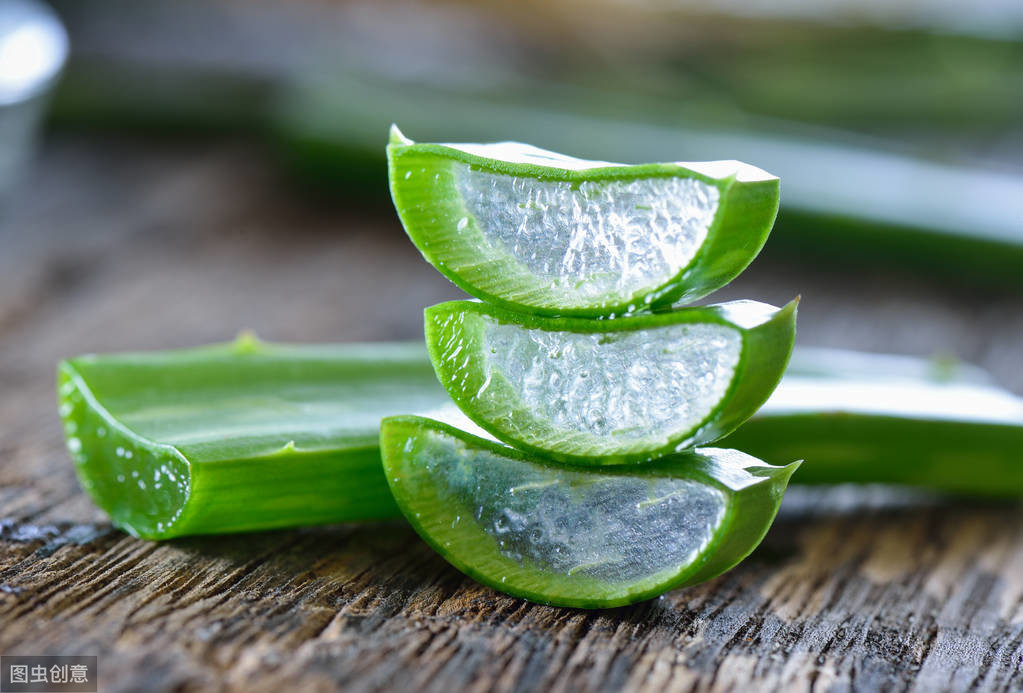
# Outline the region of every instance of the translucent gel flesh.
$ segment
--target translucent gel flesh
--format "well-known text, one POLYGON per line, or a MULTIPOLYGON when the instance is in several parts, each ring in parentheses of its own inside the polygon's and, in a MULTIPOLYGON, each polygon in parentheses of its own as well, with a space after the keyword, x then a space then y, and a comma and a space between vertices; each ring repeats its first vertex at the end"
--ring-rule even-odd
POLYGON ((537 419, 547 421, 557 429, 601 436, 613 435, 618 440, 639 440, 692 429, 707 417, 728 390, 741 355, 742 337, 736 329, 716 324, 680 324, 635 331, 589 334, 524 328, 511 324, 502 324, 488 316, 480 316, 485 322, 482 348, 484 356, 485 384, 478 394, 484 396, 496 373, 504 377, 518 393, 522 403, 537 419))
POLYGON ((108 510, 115 519, 147 532, 162 532, 176 521, 189 496, 189 471, 185 462, 178 457, 141 446, 114 428, 90 407, 74 381, 63 376, 59 387, 60 413, 64 421, 67 448, 75 464, 88 472, 82 481, 86 488, 94 497, 118 499, 115 506, 108 510))
POLYGON ((613 583, 630 583, 669 569, 677 570, 691 563, 707 546, 724 515, 727 502, 725 494, 714 487, 686 479, 617 476, 555 468, 512 459, 482 449, 470 448, 462 442, 431 431, 425 433, 416 455, 416 464, 425 466, 446 506, 452 509, 451 527, 472 522, 496 541, 500 553, 508 559, 560 575, 583 575, 613 583))
MULTIPOLYGON (((550 288, 568 290, 583 298, 611 296, 623 299, 666 282, 689 264, 704 241, 718 208, 720 194, 717 188, 698 180, 672 177, 574 183, 565 181, 548 181, 493 173, 463 165, 456 174, 456 185, 465 205, 485 239, 495 251, 509 253, 550 288)), ((459 222, 461 229, 469 222, 467 217, 459 222)))

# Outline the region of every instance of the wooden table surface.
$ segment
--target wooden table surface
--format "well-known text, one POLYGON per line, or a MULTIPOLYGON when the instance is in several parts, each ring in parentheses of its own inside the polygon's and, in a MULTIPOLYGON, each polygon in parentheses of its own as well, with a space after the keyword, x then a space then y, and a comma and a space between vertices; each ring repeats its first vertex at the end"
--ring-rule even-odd
MULTIPOLYGON (((57 419, 52 375, 58 358, 89 351, 174 347, 224 340, 246 327, 269 339, 288 341, 351 341, 421 337, 421 307, 460 294, 427 265, 405 239, 386 201, 312 200, 296 190, 257 149, 236 143, 126 140, 66 136, 48 143, 34 172, 0 220, 0 654, 98 654, 103 691, 179 690, 518 691, 810 690, 831 691, 1023 690, 1023 506, 935 498, 885 488, 792 489, 765 543, 741 566, 714 581, 632 607, 593 612, 537 606, 484 589, 450 567, 401 523, 341 526, 148 543, 115 531, 77 487, 57 419)), ((918 354, 950 353, 984 365, 1017 392, 1023 391, 1023 298, 861 269, 801 266, 768 253, 718 298, 752 297, 779 303, 802 293, 799 343, 918 354)))

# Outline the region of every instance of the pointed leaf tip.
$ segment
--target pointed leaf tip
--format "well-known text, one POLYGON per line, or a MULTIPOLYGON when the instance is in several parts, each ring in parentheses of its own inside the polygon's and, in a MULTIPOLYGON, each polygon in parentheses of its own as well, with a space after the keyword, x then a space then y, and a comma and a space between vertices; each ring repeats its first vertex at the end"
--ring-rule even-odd
POLYGON ((255 333, 249 330, 242 330, 237 336, 233 344, 234 352, 238 354, 243 354, 254 353, 259 350, 262 344, 261 340, 257 337, 255 333))
POLYGON ((415 143, 403 134, 395 123, 392 123, 389 132, 389 144, 400 145, 411 145, 415 143))

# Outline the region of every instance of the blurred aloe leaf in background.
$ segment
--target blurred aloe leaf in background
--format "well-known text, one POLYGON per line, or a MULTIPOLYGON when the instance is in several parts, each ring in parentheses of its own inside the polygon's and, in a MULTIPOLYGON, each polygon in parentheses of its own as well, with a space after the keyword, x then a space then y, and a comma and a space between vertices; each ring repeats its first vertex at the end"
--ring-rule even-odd
POLYGON ((772 249, 807 261, 880 263, 942 271, 944 275, 1017 286, 1023 281, 1023 10, 1011 3, 983 2, 961 7, 937 2, 788 2, 752 9, 739 2, 497 2, 484 5, 465 2, 372 3, 368 2, 188 2, 104 0, 87 4, 59 2, 76 47, 53 117, 64 126, 134 127, 256 134, 270 138, 304 179, 335 191, 357 187, 385 194, 380 143, 390 122, 397 120, 425 141, 517 139, 583 157, 632 161, 733 158, 756 162, 782 176, 782 206, 772 249))

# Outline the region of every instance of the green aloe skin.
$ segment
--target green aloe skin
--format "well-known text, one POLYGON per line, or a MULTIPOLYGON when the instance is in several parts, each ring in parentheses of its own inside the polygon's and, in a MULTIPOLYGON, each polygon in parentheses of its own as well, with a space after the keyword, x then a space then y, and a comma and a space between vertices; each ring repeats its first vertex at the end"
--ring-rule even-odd
POLYGON ((618 315, 694 301, 727 284, 756 257, 766 240, 779 208, 779 179, 755 167, 735 161, 625 165, 576 159, 519 143, 475 144, 416 144, 393 128, 387 151, 392 198, 406 232, 428 261, 458 286, 481 300, 520 312, 587 317, 618 315))
POLYGON ((380 430, 383 469, 399 507, 422 538, 462 572, 495 589, 539 603, 586 608, 607 608, 642 601, 667 590, 708 580, 732 568, 758 545, 774 518, 788 480, 799 463, 777 468, 734 450, 699 449, 666 457, 643 467, 608 467, 592 470, 561 466, 426 418, 406 416, 384 419, 380 430))
POLYGON ((799 349, 784 379, 767 404, 740 428, 720 442, 768 459, 784 459, 792 453, 812 461, 802 467, 793 481, 804 484, 871 483, 899 484, 964 495, 1014 498, 1023 495, 1023 399, 992 384, 988 375, 978 369, 901 357, 840 351, 799 349))
POLYGON ((475 302, 455 301, 430 307, 425 313, 427 346, 439 379, 464 413, 482 428, 509 445, 567 463, 589 465, 643 462, 719 439, 748 419, 767 399, 783 375, 795 338, 796 300, 780 309, 750 300, 607 320, 534 317, 475 302))
POLYGON ((120 528, 136 536, 150 539, 395 517, 398 513, 379 466, 379 421, 386 415, 432 409, 447 401, 420 345, 396 344, 325 346, 289 346, 266 344, 244 336, 233 343, 184 350, 80 357, 60 363, 58 371, 59 404, 68 448, 83 488, 120 528))

